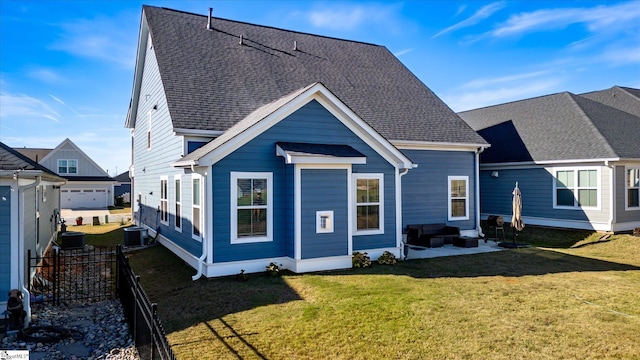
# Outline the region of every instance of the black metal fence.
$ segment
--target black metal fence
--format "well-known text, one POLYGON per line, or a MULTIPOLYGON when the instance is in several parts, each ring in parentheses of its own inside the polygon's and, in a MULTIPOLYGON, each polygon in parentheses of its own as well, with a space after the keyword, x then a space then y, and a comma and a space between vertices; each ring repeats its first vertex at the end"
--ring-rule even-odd
POLYGON ((175 356, 167 340, 164 329, 157 315, 157 305, 149 301, 147 296, 140 284, 140 277, 134 273, 129 265, 129 261, 122 250, 122 246, 118 246, 117 251, 117 267, 118 271, 117 282, 117 291, 124 310, 125 315, 132 331, 132 335, 140 358, 153 360, 157 359, 166 360, 176 360, 175 356))
POLYGON ((61 303, 93 302, 114 299, 116 295, 116 253, 114 248, 90 248, 86 247, 81 249, 67 250, 52 248, 43 256, 33 255, 30 249, 28 253, 28 265, 30 273, 34 274, 30 289, 32 297, 32 302, 51 302, 57 305, 61 303))

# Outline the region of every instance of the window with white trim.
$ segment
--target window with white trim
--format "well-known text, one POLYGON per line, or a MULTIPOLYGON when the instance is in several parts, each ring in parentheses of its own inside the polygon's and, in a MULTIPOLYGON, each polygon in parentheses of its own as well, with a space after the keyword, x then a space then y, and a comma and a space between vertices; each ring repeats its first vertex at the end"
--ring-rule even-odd
POLYGON ((581 208, 598 208, 599 204, 598 200, 599 196, 599 172, 598 168, 571 168, 567 169, 555 169, 554 176, 554 208, 578 209, 581 208))
POLYGON ((182 231, 182 209, 181 198, 182 194, 181 183, 181 179, 178 175, 174 179, 174 187, 175 191, 174 195, 175 215, 175 229, 178 231, 182 231))
POLYGON ((469 176, 448 176, 448 221, 469 220, 469 176))
POLYGON ((365 174, 357 173, 353 175, 353 183, 355 187, 354 195, 355 197, 355 235, 379 234, 384 233, 384 174, 365 174))
POLYGON ((626 168, 626 181, 627 203, 627 208, 634 209, 640 209, 640 168, 626 168))
POLYGON ((255 242, 272 241, 273 223, 273 194, 272 190, 273 186, 272 181, 273 177, 272 173, 250 172, 232 172, 230 180, 231 200, 231 243, 246 243, 255 242))
POLYGON ((168 225, 168 177, 164 176, 160 178, 160 220, 164 225, 168 225))
POLYGON ((58 174, 77 174, 78 172, 78 160, 76 159, 58 159, 58 174))
POLYGON ((202 180, 201 176, 194 174, 192 180, 192 236, 194 239, 201 240, 202 238, 201 230, 202 228, 202 214, 201 210, 202 196, 202 180))

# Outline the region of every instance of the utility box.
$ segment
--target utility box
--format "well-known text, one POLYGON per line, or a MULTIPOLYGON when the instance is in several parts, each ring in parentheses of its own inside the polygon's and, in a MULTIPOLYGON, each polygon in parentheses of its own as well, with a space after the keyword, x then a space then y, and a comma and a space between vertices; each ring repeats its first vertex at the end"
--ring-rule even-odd
POLYGON ((147 243, 148 230, 146 228, 139 226, 133 226, 131 227, 124 228, 124 245, 129 246, 146 245, 147 243))

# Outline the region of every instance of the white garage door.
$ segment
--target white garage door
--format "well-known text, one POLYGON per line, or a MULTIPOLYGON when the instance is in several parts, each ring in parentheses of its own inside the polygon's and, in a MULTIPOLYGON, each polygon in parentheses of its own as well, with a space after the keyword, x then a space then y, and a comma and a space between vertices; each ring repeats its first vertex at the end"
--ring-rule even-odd
POLYGON ((107 207, 106 194, 107 194, 105 189, 66 189, 61 191, 61 207, 65 209, 78 209, 82 208, 93 209, 103 209, 107 207))

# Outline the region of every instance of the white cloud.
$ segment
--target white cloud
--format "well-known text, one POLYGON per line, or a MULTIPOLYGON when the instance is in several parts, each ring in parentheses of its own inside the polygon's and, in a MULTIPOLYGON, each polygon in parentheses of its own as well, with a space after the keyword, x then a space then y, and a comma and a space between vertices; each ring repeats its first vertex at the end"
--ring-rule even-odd
POLYGON ((555 92, 554 90, 562 83, 561 79, 557 78, 551 79, 543 79, 523 84, 520 83, 511 85, 506 84, 502 86, 494 88, 485 88, 475 91, 466 91, 462 90, 458 93, 453 94, 449 94, 442 96, 443 100, 456 112, 464 111, 502 103, 524 99, 532 97, 544 95, 555 92))
POLYGON ((67 52, 77 56, 92 58, 115 63, 127 68, 133 68, 136 54, 135 50, 137 38, 131 36, 130 28, 120 25, 131 19, 99 19, 77 19, 77 21, 58 24, 63 32, 59 40, 51 45, 53 49, 67 52))
POLYGON ((637 0, 629 2, 610 6, 598 6, 590 8, 571 8, 547 9, 513 15, 504 23, 500 25, 488 34, 494 37, 502 37, 519 35, 532 32, 555 30, 563 29, 570 25, 577 24, 583 24, 588 31, 593 32, 610 32, 615 31, 629 24, 636 24, 640 23, 640 4, 637 0))
POLYGON ((39 117, 48 119, 58 123, 60 115, 49 106, 48 104, 41 100, 25 95, 15 95, 4 92, 0 93, 0 117, 4 118, 9 117, 39 117))
POLYGON ((396 57, 399 57, 403 55, 411 52, 414 51, 414 48, 407 48, 394 53, 392 54, 396 57))
POLYGON ((546 74, 550 71, 537 71, 535 72, 526 73, 520 74, 516 74, 493 78, 483 78, 475 79, 462 85, 462 88, 480 88, 492 85, 500 84, 538 77, 546 74))
MULTIPOLYGON (((483 7, 477 11, 471 16, 435 34, 432 38, 435 38, 446 33, 451 32, 458 29, 467 27, 472 26, 491 16, 491 15, 505 7, 506 3, 503 1, 492 3, 483 7)), ((458 13, 462 12, 459 8, 458 13)))
POLYGON ((46 83, 50 83, 54 84, 63 82, 65 79, 61 75, 54 71, 49 69, 41 68, 37 68, 29 71, 28 75, 32 78, 39 80, 46 83))
POLYGON ((352 30, 368 23, 382 24, 391 22, 394 17, 394 13, 399 9, 399 5, 395 4, 389 5, 367 4, 332 6, 317 10, 313 10, 305 14, 308 20, 314 27, 335 30, 352 30))

